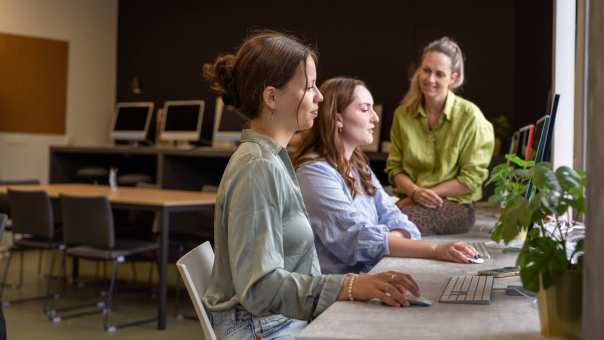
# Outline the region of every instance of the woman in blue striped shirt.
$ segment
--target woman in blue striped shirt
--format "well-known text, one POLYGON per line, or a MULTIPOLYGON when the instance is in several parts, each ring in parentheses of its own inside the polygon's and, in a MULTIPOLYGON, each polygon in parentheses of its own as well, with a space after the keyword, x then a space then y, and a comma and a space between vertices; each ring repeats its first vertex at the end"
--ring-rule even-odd
POLYGON ((324 82, 321 88, 325 100, 320 104, 319 114, 312 129, 306 134, 294 157, 294 162, 306 206, 309 212, 322 271, 328 273, 367 272, 384 256, 419 257, 466 263, 478 254, 473 249, 462 242, 439 244, 421 240, 420 230, 397 207, 385 192, 372 171, 360 146, 373 142, 373 131, 379 119, 373 108, 373 99, 365 84, 359 80, 348 78, 334 78, 324 82))

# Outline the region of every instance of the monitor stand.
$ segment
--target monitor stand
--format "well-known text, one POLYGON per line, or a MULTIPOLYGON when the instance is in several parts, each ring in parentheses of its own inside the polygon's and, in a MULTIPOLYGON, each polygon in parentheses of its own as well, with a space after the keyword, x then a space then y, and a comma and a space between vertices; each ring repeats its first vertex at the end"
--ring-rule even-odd
POLYGON ((179 149, 190 149, 194 148, 194 144, 193 146, 189 141, 173 141, 172 144, 173 147, 179 149))

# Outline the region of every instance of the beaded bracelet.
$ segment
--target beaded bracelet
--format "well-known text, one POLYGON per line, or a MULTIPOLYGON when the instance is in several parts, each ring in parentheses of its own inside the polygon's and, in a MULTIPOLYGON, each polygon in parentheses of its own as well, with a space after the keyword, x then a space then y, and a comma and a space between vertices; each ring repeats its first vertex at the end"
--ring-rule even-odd
POLYGON ((354 301, 354 298, 352 294, 352 290, 354 281, 357 275, 356 274, 352 274, 348 282, 348 297, 349 301, 354 301))

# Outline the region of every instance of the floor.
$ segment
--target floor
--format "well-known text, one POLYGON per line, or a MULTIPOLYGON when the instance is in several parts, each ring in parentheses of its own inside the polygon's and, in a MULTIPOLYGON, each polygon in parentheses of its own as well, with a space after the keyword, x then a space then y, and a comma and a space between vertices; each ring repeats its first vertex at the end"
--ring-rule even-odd
MULTIPOLYGON (((161 331, 156 329, 156 323, 152 323, 120 329, 113 333, 109 333, 103 330, 101 322, 101 314, 97 314, 64 320, 57 324, 52 324, 43 312, 43 301, 32 301, 13 304, 4 307, 8 339, 13 340, 26 340, 43 338, 49 340, 59 339, 63 340, 76 339, 94 340, 101 339, 143 339, 147 340, 166 339, 203 339, 201 328, 197 320, 181 319, 176 317, 176 312, 174 305, 170 306, 167 330, 161 331)), ((117 298, 114 304, 112 319, 118 322, 141 318, 150 318, 156 315, 156 301, 151 291, 147 289, 139 289, 127 283, 122 283, 117 289, 117 298)), ((24 283, 21 289, 11 288, 5 288, 5 299, 11 299, 38 295, 45 291, 45 276, 38 274, 38 252, 30 252, 25 256, 24 283)), ((68 291, 69 296, 59 301, 61 306, 76 303, 94 302, 99 300, 99 292, 103 284, 90 282, 79 288, 71 286, 68 291)), ((8 282, 17 282, 19 265, 18 256, 13 258, 8 282)), ((181 310, 187 314, 194 314, 187 296, 183 294, 181 310)), ((169 298, 174 300, 175 292, 171 290, 169 298)), ((48 255, 42 263, 50 262, 48 255)), ((5 263, 3 259, 0 263, 2 270, 5 263)), ((10 235, 5 235, 4 239, 11 239, 10 235)))

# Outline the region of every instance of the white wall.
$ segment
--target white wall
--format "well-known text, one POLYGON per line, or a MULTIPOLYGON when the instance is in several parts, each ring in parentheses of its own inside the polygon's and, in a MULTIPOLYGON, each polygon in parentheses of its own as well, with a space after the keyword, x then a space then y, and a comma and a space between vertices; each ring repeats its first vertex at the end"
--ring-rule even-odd
POLYGON ((556 0, 554 7, 554 61, 553 80, 555 92, 560 94, 560 99, 554 128, 552 152, 552 161, 555 168, 564 165, 574 167, 574 135, 575 107, 575 88, 576 84, 575 73, 575 57, 576 47, 575 43, 576 25, 576 0, 556 0))
POLYGON ((10 133, 0 133, 0 178, 7 179, 38 178, 44 182, 48 181, 48 146, 61 144, 84 145, 108 143, 108 132, 116 95, 117 26, 118 10, 117 0, 0 0, 0 32, 5 33, 60 40, 69 42, 66 113, 66 135, 53 135, 10 133))

